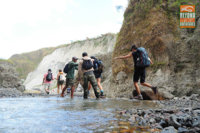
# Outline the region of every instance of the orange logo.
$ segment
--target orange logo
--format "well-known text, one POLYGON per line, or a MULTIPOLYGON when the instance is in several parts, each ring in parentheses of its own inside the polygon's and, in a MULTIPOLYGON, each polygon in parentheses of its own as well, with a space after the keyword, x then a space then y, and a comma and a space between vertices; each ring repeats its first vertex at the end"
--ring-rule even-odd
POLYGON ((180 28, 195 28, 195 22, 196 18, 195 20, 196 16, 195 9, 195 5, 181 5, 180 8, 180 28))

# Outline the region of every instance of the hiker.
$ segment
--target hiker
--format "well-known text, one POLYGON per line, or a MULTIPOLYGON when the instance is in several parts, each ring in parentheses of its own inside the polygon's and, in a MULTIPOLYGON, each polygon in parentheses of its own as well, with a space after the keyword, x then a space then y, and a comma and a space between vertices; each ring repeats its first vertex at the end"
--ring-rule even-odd
POLYGON ((48 68, 48 72, 44 75, 43 82, 42 84, 44 85, 45 91, 48 95, 50 90, 52 80, 54 80, 53 75, 50 68, 49 70, 48 68))
POLYGON ((133 57, 134 63, 134 75, 133 77, 134 85, 138 94, 135 98, 141 100, 143 100, 143 96, 141 94, 140 89, 138 84, 139 78, 140 80, 141 85, 148 87, 152 89, 155 95, 157 92, 157 87, 155 87, 151 85, 150 84, 145 82, 146 73, 145 68, 149 66, 151 65, 149 64, 153 64, 153 63, 150 58, 149 58, 147 53, 145 49, 146 48, 141 47, 137 48, 136 45, 134 45, 131 47, 131 51, 128 55, 124 56, 117 57, 114 59, 124 59, 128 58, 133 57))
POLYGON ((85 51, 83 54, 82 52, 82 57, 83 57, 79 64, 79 73, 83 73, 83 78, 84 84, 83 82, 84 96, 83 94, 84 99, 87 99, 88 97, 88 86, 89 82, 91 83, 96 97, 97 99, 99 98, 99 94, 97 90, 97 84, 95 76, 93 72, 94 71, 93 67, 93 63, 94 59, 91 59, 85 51))
POLYGON ((67 73, 66 78, 66 82, 65 86, 62 91, 61 96, 62 97, 64 97, 64 93, 66 89, 70 86, 71 88, 71 98, 73 98, 73 94, 75 89, 75 84, 74 86, 75 80, 74 80, 75 78, 74 77, 75 73, 74 75, 75 70, 78 70, 78 65, 77 61, 78 59, 77 57, 73 57, 72 59, 73 60, 66 64, 66 65, 64 69, 64 72, 67 73))
POLYGON ((60 94, 59 91, 61 87, 61 92, 63 90, 63 86, 65 79, 64 73, 63 73, 61 69, 60 69, 58 74, 57 75, 57 93, 60 94))
MULTIPOLYGON (((101 75, 103 71, 103 66, 104 68, 103 63, 102 61, 97 59, 97 58, 93 56, 89 57, 94 60, 93 64, 95 64, 93 66, 94 70, 94 74, 97 81, 97 84, 100 90, 100 94, 101 98, 103 95, 104 97, 103 90, 101 83, 101 75)), ((89 84, 89 86, 88 90, 90 90, 91 86, 90 82, 89 84)))

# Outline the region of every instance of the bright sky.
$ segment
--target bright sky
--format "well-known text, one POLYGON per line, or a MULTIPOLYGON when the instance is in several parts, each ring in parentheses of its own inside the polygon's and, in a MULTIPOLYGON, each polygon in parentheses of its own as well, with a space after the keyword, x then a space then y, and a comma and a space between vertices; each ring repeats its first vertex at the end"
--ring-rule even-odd
POLYGON ((86 39, 86 37, 95 37, 109 32, 116 33, 120 30, 123 20, 123 15, 124 11, 127 6, 127 0, 0 0, 0 46, 1 44, 0 53, 0 58, 9 58, 12 54, 27 52, 39 49, 44 47, 57 46, 61 44, 65 44, 73 41, 86 39))

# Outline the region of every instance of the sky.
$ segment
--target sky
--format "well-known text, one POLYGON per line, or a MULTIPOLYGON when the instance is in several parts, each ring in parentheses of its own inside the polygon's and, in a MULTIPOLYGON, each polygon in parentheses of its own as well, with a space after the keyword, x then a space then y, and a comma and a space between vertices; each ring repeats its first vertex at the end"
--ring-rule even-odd
POLYGON ((128 4, 128 0, 0 0, 0 58, 7 59, 14 54, 18 54, 33 51, 42 48, 47 47, 51 47, 69 43, 78 40, 83 40, 89 38, 96 37, 106 33, 115 33, 119 32, 122 25, 123 19, 123 14, 128 4))

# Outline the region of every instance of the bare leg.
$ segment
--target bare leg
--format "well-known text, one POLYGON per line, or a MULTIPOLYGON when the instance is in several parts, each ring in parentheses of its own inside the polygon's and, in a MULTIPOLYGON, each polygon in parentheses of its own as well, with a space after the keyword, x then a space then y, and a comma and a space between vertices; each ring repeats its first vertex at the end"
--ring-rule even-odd
POLYGON ((100 90, 104 90, 103 89, 101 85, 101 78, 97 78, 96 81, 97 79, 97 84, 100 90))
POLYGON ((140 89, 138 83, 139 82, 134 82, 134 85, 139 96, 140 95, 141 95, 140 89))
POLYGON ((57 84, 57 92, 59 95, 59 84, 57 84))
POLYGON ((72 86, 71 89, 71 100, 73 98, 74 90, 75 90, 75 86, 72 86))
POLYGON ((141 83, 141 85, 151 88, 152 88, 152 85, 151 85, 147 83, 141 83))
POLYGON ((45 91, 48 92, 49 92, 48 88, 45 88, 45 91))
POLYGON ((66 84, 62 91, 61 96, 62 97, 64 97, 64 93, 67 87, 67 86, 66 84))
POLYGON ((63 83, 61 86, 61 92, 63 89, 63 83))

